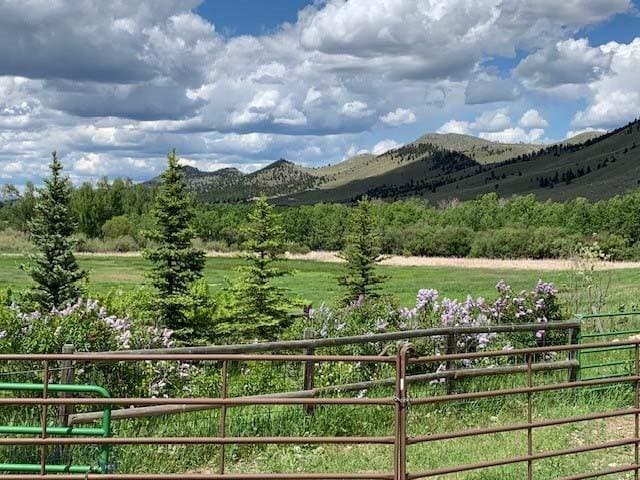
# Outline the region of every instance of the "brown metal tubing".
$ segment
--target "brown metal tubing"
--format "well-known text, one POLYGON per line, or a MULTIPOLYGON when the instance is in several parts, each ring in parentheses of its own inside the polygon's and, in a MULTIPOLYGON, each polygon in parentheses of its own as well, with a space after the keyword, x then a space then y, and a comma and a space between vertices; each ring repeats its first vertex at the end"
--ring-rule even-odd
POLYGON ((265 352, 289 350, 304 350, 310 348, 316 349, 318 348, 370 343, 384 342, 438 336, 449 334, 500 333, 506 333, 543 330, 569 330, 580 327, 580 321, 570 321, 566 322, 552 322, 538 325, 530 324, 516 324, 488 325, 468 327, 442 327, 352 336, 329 338, 269 342, 246 344, 205 346, 134 350, 126 351, 100 352, 104 354, 133 355, 162 353, 177 354, 233 354, 253 352, 265 352))
MULTIPOLYGON (((56 480, 298 480, 302 479, 307 480, 394 480, 393 474, 385 473, 352 473, 348 474, 340 473, 292 473, 282 474, 248 473, 242 474, 235 473, 226 475, 214 474, 56 474, 50 476, 56 480)), ((50 475, 44 477, 38 474, 12 474, 10 475, 0 475, 0 480, 42 480, 50 475)))
POLYGON ((457 466, 439 468, 407 475, 407 479, 411 480, 430 477, 438 475, 444 475, 480 469, 509 465, 531 461, 546 459, 561 456, 600 450, 604 449, 630 445, 635 444, 635 439, 622 439, 593 445, 569 449, 548 451, 535 454, 504 459, 457 466))
POLYGON ((9 361, 22 361, 26 362, 41 361, 60 361, 65 360, 83 362, 158 361, 210 361, 215 362, 230 361, 247 362, 251 361, 262 362, 299 362, 312 361, 317 362, 394 363, 395 359, 391 357, 368 355, 291 355, 271 354, 267 355, 233 354, 128 354, 121 353, 117 354, 78 353, 70 354, 56 353, 54 354, 0 354, 0 362, 9 361))
MULTIPOLYGON (((227 370, 228 362, 224 361, 222 365, 221 376, 222 376, 221 391, 220 398, 227 398, 228 390, 228 374, 227 370)), ((220 409, 220 417, 219 434, 223 439, 226 435, 226 421, 227 407, 223 404, 220 409)), ((222 476, 225 472, 225 444, 220 442, 219 471, 222 476)))
POLYGON ((63 404, 72 405, 180 405, 216 405, 220 406, 257 405, 305 405, 309 404, 326 405, 394 405, 396 401, 392 398, 313 398, 279 397, 237 397, 224 399, 218 398, 150 398, 69 398, 17 398, 1 397, 0 405, 59 405, 63 404))
MULTIPOLYGON (((533 421, 532 416, 533 415, 532 394, 531 389, 527 394, 527 422, 528 426, 527 431, 527 453, 530 458, 533 454, 533 429, 531 425, 533 421)), ((527 354, 527 385, 530 390, 533 386, 532 367, 532 360, 533 354, 527 354)), ((533 460, 528 460, 527 465, 527 480, 532 480, 533 476, 533 460)))
MULTIPOLYGON (((640 447, 639 443, 640 439, 640 417, 639 413, 640 403, 640 381, 635 383, 634 406, 636 410, 634 421, 634 433, 636 441, 634 448, 634 459, 635 465, 640 465, 640 447)), ((635 375, 640 377, 640 345, 636 344, 635 349, 635 375)), ((634 472, 634 479, 639 480, 639 472, 637 467, 634 472)))
POLYGON ((411 346, 407 344, 400 347, 396 356, 396 386, 395 390, 396 394, 395 417, 395 449, 394 472, 396 480, 406 480, 407 476, 407 411, 408 401, 406 375, 407 360, 411 346))
POLYGON ((530 353, 543 353, 567 351, 581 350, 602 347, 613 347, 617 348, 625 346, 633 346, 640 343, 640 339, 626 340, 613 343, 611 342, 604 342, 581 344, 567 344, 554 346, 536 347, 524 349, 502 350, 478 352, 470 352, 457 354, 443 355, 434 355, 408 359, 410 364, 417 364, 437 362, 444 362, 452 360, 457 360, 514 356, 524 356, 530 353))
POLYGON ((605 419, 638 414, 640 409, 626 409, 607 412, 540 421, 536 422, 515 424, 479 429, 472 429, 453 432, 425 435, 411 437, 407 440, 410 445, 415 444, 443 440, 456 439, 473 436, 486 435, 524 430, 530 427, 534 429, 556 426, 587 421, 605 419))
POLYGON ((335 445, 367 444, 376 445, 392 445, 396 442, 394 436, 371 437, 367 436, 351 437, 309 437, 299 436, 297 437, 134 437, 130 438, 126 437, 84 437, 12 438, 0 437, 0 445, 18 445, 27 446, 50 445, 175 445, 256 445, 268 444, 289 445, 318 445, 322 444, 335 445))
POLYGON ((557 480, 584 480, 591 479, 614 474, 615 473, 621 473, 638 470, 638 465, 637 464, 633 465, 630 465, 618 467, 613 467, 609 469, 591 473, 573 475, 560 478, 557 480))
MULTIPOLYGON (((49 372, 49 365, 48 361, 43 361, 43 389, 42 396, 43 400, 46 400, 48 396, 49 372)), ((42 428, 41 439, 43 440, 47 438, 48 408, 47 404, 42 404, 41 411, 41 424, 42 428)), ((46 470, 47 447, 43 442, 41 445, 40 460, 40 474, 45 476, 46 470)))
MULTIPOLYGON (((395 378, 388 378, 333 386, 316 388, 309 390, 250 396, 245 398, 284 396, 306 398, 310 398, 329 393, 341 393, 351 391, 359 391, 381 386, 395 386, 395 378)), ((407 383, 425 382, 449 376, 457 378, 514 374, 525 372, 527 367, 523 365, 504 366, 506 367, 471 369, 464 369, 406 376, 407 383)), ((172 405, 170 406, 151 406, 114 410, 111 417, 112 421, 143 417, 158 416, 206 410, 217 408, 220 406, 186 405, 172 405)), ((566 361, 562 362, 549 362, 533 364, 533 371, 543 371, 569 369, 578 365, 578 361, 566 361)), ((75 414, 70 417, 70 424, 76 424, 91 423, 102 418, 103 411, 75 414)))
POLYGON ((424 398, 412 399, 412 404, 417 405, 430 404, 455 401, 488 398, 503 396, 532 393, 552 391, 585 387, 607 385, 619 383, 631 383, 640 381, 640 376, 613 377, 612 378, 561 383, 531 387, 521 387, 517 388, 468 393, 437 396, 424 398))

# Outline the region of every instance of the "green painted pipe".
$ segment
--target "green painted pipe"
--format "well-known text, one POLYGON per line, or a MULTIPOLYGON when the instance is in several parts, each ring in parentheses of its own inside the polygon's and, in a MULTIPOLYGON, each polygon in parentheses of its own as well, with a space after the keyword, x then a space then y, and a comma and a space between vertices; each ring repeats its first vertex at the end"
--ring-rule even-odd
MULTIPOLYGON (((56 427, 48 426, 45 433, 49 435, 66 436, 104 436, 105 430, 102 428, 86 428, 64 427, 56 427)), ((34 426, 0 426, 0 434, 22 434, 26 435, 31 434, 36 435, 42 433, 42 428, 34 426)))
MULTIPOLYGON (((45 465, 45 473, 75 473, 79 474, 86 473, 100 473, 100 470, 95 467, 84 465, 45 465)), ((34 472, 39 473, 42 467, 38 464, 22 464, 0 463, 0 471, 25 472, 34 472)))
MULTIPOLYGON (((83 436, 100 435, 107 437, 111 436, 111 407, 107 405, 103 409, 102 428, 47 427, 46 426, 44 434, 59 435, 83 436)), ((57 465, 46 465, 45 470, 49 473, 108 473, 110 445, 102 445, 100 449, 98 467, 57 465)), ((105 398, 109 398, 110 394, 105 388, 95 385, 57 384, 49 384, 46 389, 50 392, 65 393, 93 393, 105 398)), ((9 382, 0 384, 0 391, 19 391, 44 392, 44 384, 21 383, 9 382)), ((42 434, 42 428, 30 426, 0 426, 0 434, 42 434)), ((31 464, 6 464, 0 464, 0 471, 21 472, 40 472, 42 466, 31 464)))

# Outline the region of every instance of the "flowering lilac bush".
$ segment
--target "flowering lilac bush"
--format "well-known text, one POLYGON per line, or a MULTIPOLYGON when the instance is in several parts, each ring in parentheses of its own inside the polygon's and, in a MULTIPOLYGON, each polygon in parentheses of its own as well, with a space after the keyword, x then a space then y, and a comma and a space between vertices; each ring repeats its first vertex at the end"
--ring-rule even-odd
MULTIPOLYGON (((391 331, 419 329, 446 326, 475 326, 514 323, 543 323, 560 320, 561 316, 556 289, 553 284, 539 281, 532 291, 524 290, 514 294, 512 287, 501 280, 496 284, 497 298, 490 302, 481 297, 473 299, 470 295, 464 301, 446 298, 441 299, 438 291, 434 289, 422 289, 418 291, 415 306, 398 308, 391 299, 385 298, 376 301, 360 299, 343 309, 335 309, 323 304, 317 309, 310 309, 307 315, 307 325, 314 329, 319 337, 334 337, 391 331)), ((457 347, 459 351, 475 351, 485 349, 498 338, 493 334, 459 335, 457 347)), ((544 331, 540 329, 535 336, 538 342, 544 341, 544 331)), ((437 354, 443 339, 436 339, 434 348, 437 354)), ((379 354, 384 345, 372 345, 379 354)), ((520 338, 517 343, 522 343, 520 338)))
MULTIPOLYGON (((169 347, 174 346, 173 331, 165 328, 160 328, 115 315, 111 315, 99 301, 91 299, 79 299, 60 310, 54 308, 50 312, 26 311, 18 305, 0 308, 0 353, 60 353, 64 344, 73 344, 76 350, 89 352, 169 347)), ((135 392, 141 395, 158 396, 183 391, 191 377, 198 376, 200 369, 189 364, 173 362, 148 362, 137 364, 123 362, 118 364, 107 364, 76 369, 76 381, 80 383, 98 383, 108 388, 113 393, 121 391, 135 392)), ((40 365, 36 364, 26 369, 24 362, 0 366, 0 370, 24 372, 19 381, 38 381, 40 365), (33 371, 30 378, 27 374, 31 367, 33 371)), ((56 371, 52 370, 52 381, 56 381, 56 371)))

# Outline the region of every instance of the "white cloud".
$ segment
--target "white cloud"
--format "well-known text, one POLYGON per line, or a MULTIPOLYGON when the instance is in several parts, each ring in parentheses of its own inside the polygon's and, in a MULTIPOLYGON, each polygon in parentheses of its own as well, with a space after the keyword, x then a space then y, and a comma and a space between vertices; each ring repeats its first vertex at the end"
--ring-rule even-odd
POLYGON ((588 106, 583 110, 577 112, 572 122, 573 126, 579 128, 589 128, 593 127, 608 128, 619 126, 636 118, 640 109, 640 84, 638 80, 640 76, 640 38, 636 38, 632 43, 622 44, 612 42, 600 48, 612 56, 609 69, 602 77, 589 85, 590 93, 588 106))
MULTIPOLYGON (((299 13, 298 21, 262 35, 221 36, 213 25, 195 13, 199 0, 142 0, 138 2, 59 1, 31 0, 28 9, 18 2, 0 2, 0 165, 21 161, 25 179, 41 175, 50 149, 58 148, 76 178, 105 174, 149 178, 164 166, 165 152, 174 146, 189 161, 201 165, 236 165, 246 170, 280 157, 310 164, 340 160, 350 145, 390 142, 375 130, 390 126, 401 127, 421 120, 427 129, 436 118, 477 118, 473 121, 449 121, 439 131, 524 137, 507 122, 515 104, 481 115, 470 104, 513 102, 528 93, 527 88, 554 92, 584 76, 579 92, 588 104, 574 119, 574 128, 609 125, 639 110, 637 79, 639 63, 631 45, 608 44, 597 48, 571 38, 576 31, 631 8, 630 0, 512 0, 384 0, 329 0, 315 3, 299 13), (527 55, 515 75, 486 68, 487 59, 513 55, 521 50, 527 55), (564 60, 575 72, 558 71, 564 60)), ((535 136, 533 124, 530 131, 520 125, 526 137, 535 136)))
POLYGON ((437 129, 436 133, 447 134, 447 133, 464 134, 469 135, 472 133, 471 130, 470 123, 465 121, 450 120, 437 129))
POLYGON ((593 132, 597 132, 604 133, 607 131, 603 129, 592 129, 586 128, 588 129, 574 130, 570 130, 566 132, 565 138, 569 138, 577 136, 584 133, 593 132))
POLYGON ((356 118, 360 118, 368 116, 372 114, 373 112, 368 106, 365 102, 357 101, 353 101, 346 103, 342 106, 341 111, 342 114, 348 117, 356 118))
POLYGON ((379 118, 385 124, 391 126, 397 126, 407 124, 416 123, 416 116, 414 112, 410 109, 399 108, 398 107, 395 111, 391 111, 384 115, 379 118))
POLYGON ((482 132, 479 134, 480 138, 492 141, 504 143, 537 143, 543 141, 544 130, 538 128, 529 130, 528 132, 519 127, 510 127, 502 131, 492 132, 482 132))
POLYGON ((400 148, 401 144, 391 139, 385 139, 375 144, 371 151, 375 155, 379 155, 393 149, 400 148))
POLYGON ((534 88, 550 89, 556 87, 571 85, 582 85, 599 78, 610 69, 611 57, 610 51, 605 47, 591 48, 586 38, 576 40, 572 39, 564 40, 533 53, 519 63, 515 70, 515 74, 522 79, 526 86, 534 88))
POLYGON ((535 109, 530 109, 522 115, 518 123, 519 126, 526 128, 540 128, 544 129, 549 125, 546 119, 544 119, 540 113, 535 109))
POLYGON ((511 121, 505 109, 500 109, 500 110, 485 112, 480 115, 470 126, 473 130, 482 131, 498 131, 503 130, 509 127, 511 123, 511 121))

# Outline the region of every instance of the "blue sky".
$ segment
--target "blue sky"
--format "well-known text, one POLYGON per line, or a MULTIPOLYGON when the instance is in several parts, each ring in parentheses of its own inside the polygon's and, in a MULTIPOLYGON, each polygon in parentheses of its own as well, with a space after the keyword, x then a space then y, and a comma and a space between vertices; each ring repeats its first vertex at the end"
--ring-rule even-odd
POLYGON ((338 162, 360 152, 380 153, 430 132, 471 134, 494 141, 539 143, 552 142, 586 130, 614 128, 640 116, 640 24, 638 4, 628 0, 368 0, 203 0, 141 0, 137 2, 63 1, 33 0, 29 10, 18 0, 0 2, 0 183, 39 182, 46 170, 48 152, 56 148, 74 182, 94 181, 102 176, 127 176, 139 182, 160 172, 166 152, 175 146, 184 162, 208 171, 231 166, 250 172, 281 157, 310 166, 338 162))

